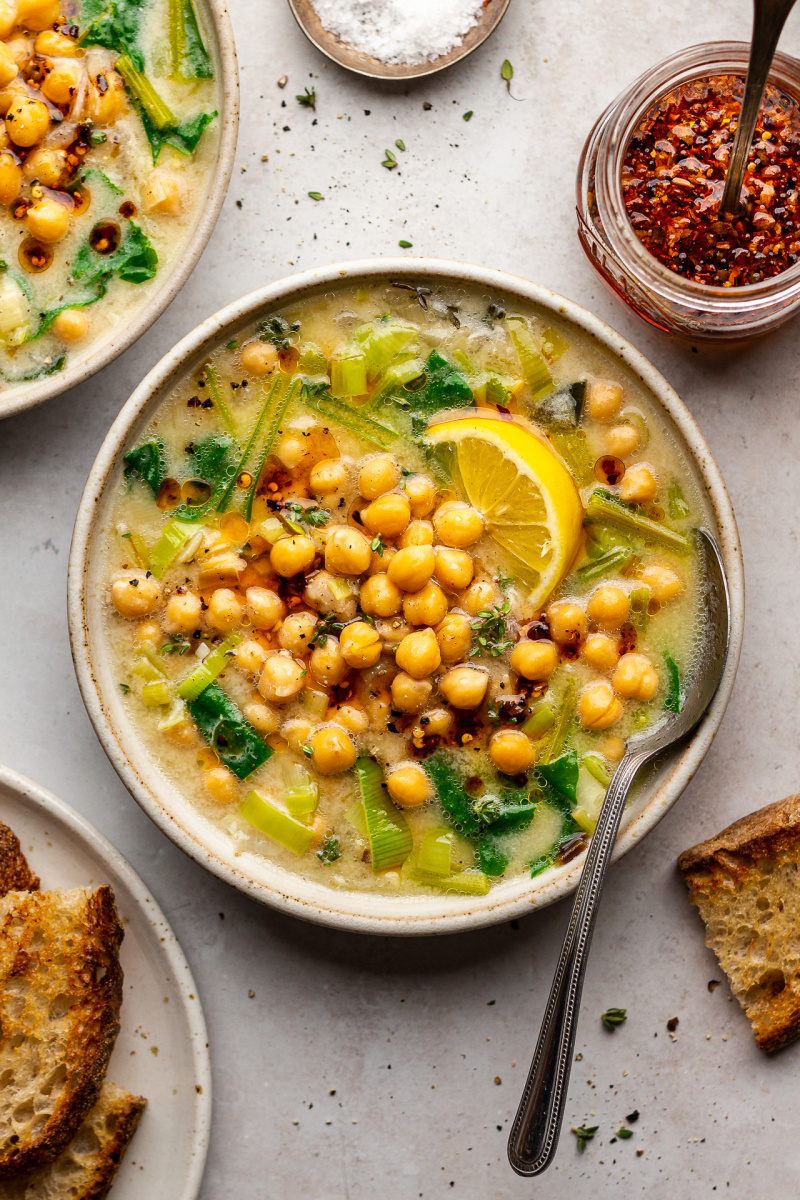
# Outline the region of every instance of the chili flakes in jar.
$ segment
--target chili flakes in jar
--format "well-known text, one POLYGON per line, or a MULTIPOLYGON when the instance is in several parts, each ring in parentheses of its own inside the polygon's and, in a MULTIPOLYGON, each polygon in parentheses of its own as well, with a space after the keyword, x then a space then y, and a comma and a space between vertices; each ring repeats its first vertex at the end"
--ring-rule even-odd
POLYGON ((621 176, 624 205, 638 239, 664 266, 691 281, 714 286, 735 287, 759 282, 785 271, 800 260, 800 109, 796 100, 772 84, 767 85, 746 166, 741 211, 734 220, 724 219, 719 209, 742 101, 745 80, 738 76, 719 76, 686 84, 666 95, 641 121, 627 146, 621 176))

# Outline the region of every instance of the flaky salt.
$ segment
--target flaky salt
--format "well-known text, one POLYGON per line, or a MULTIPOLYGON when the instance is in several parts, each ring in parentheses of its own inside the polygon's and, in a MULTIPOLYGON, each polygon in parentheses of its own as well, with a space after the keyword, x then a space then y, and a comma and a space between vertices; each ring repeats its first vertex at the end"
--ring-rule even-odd
POLYGON ((416 65, 433 60, 447 53, 460 43, 476 22, 484 0, 311 0, 324 27, 345 42, 383 63, 416 65))

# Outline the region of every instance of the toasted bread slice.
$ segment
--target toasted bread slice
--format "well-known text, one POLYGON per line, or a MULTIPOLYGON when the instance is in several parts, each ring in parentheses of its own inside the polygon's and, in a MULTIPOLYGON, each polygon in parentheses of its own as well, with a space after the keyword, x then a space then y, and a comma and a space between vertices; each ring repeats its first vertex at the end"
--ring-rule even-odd
POLYGON ((0 822, 0 898, 11 891, 35 891, 39 889, 40 881, 32 872, 22 851, 19 840, 9 827, 0 822))
POLYGON ((678 861, 690 890, 690 900, 697 905, 706 926, 706 944, 715 952, 735 994, 751 1022, 758 1047, 767 1052, 775 1052, 800 1037, 800 875, 800 795, 764 807, 729 826, 717 836, 682 853, 678 861))
POLYGON ((4 1200, 104 1200, 110 1190, 123 1157, 136 1129, 147 1100, 127 1093, 106 1080, 103 1086, 98 1101, 85 1118, 72 1142, 50 1165, 4 1183, 0 1192, 4 1200))
POLYGON ((119 949, 123 934, 110 886, 98 888, 26 893, 13 891, 0 900, 0 1180, 51 1163, 74 1136, 81 1122, 97 1100, 118 1031, 122 989, 119 949))

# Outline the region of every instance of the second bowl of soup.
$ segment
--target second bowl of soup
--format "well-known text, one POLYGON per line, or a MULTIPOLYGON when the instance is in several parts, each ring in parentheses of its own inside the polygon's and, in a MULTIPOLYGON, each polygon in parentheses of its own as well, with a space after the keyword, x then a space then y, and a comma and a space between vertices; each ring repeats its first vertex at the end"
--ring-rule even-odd
POLYGON ((643 779, 627 815, 621 851, 652 826, 684 787, 723 712, 736 664, 741 610, 738 546, 725 490, 692 419, 656 373, 600 322, 542 289, 478 268, 407 264, 337 267, 278 285, 223 312, 179 346, 128 402, 102 450, 81 505, 71 567, 72 643, 85 700, 105 747, 134 795, 176 841, 217 873, 263 899, 324 922, 397 932, 421 932, 490 922, 555 898, 573 885, 611 776, 629 737, 679 709, 703 633, 703 565, 692 531, 703 525, 720 539, 734 599, 734 643, 722 690, 694 742, 643 779))

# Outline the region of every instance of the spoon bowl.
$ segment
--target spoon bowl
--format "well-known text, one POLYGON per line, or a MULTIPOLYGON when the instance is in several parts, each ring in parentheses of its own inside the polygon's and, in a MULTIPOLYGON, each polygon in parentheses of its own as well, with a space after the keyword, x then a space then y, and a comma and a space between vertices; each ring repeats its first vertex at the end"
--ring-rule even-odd
POLYGON ((446 53, 432 60, 417 64, 401 63, 384 63, 342 40, 324 27, 311 0, 289 0, 289 5, 301 30, 318 50, 339 65, 360 75, 374 78, 395 80, 419 78, 435 74, 468 56, 484 42, 498 26, 511 0, 489 0, 481 10, 476 22, 459 43, 446 53))

